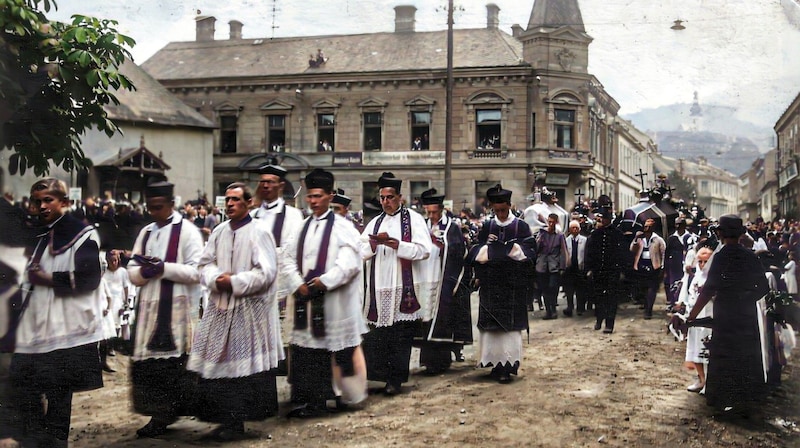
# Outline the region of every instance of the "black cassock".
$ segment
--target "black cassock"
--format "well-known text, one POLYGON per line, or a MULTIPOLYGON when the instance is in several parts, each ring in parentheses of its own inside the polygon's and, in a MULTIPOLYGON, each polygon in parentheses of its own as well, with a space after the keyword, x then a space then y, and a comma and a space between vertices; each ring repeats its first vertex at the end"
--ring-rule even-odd
POLYGON ((451 360, 450 352, 459 350, 461 346, 472 344, 473 340, 470 301, 471 289, 469 285, 473 269, 465 264, 466 242, 458 222, 451 218, 447 220, 436 224, 443 235, 444 248, 439 252, 439 259, 442 264, 442 274, 438 307, 432 320, 423 324, 415 340, 415 344, 421 347, 420 362, 432 372, 439 372, 449 367, 451 360))
POLYGON ((737 407, 763 401, 766 397, 767 388, 764 376, 756 302, 768 292, 768 284, 761 264, 751 251, 738 244, 727 244, 713 257, 703 292, 714 296, 712 332, 709 353, 708 377, 705 394, 709 404, 718 408, 737 407))
POLYGON ((480 303, 477 328, 482 331, 520 331, 528 329, 527 303, 533 283, 533 277, 535 254, 534 248, 535 242, 529 227, 525 222, 516 218, 509 225, 501 227, 493 220, 484 224, 478 236, 479 243, 471 250, 468 258, 474 267, 476 277, 480 283, 479 297, 480 303), (518 244, 527 258, 522 261, 516 261, 507 256, 513 247, 514 243, 518 244), (474 262, 475 256, 483 245, 488 246, 488 262, 483 264, 474 262), (490 234, 498 235, 498 239, 493 242, 487 242, 490 234))

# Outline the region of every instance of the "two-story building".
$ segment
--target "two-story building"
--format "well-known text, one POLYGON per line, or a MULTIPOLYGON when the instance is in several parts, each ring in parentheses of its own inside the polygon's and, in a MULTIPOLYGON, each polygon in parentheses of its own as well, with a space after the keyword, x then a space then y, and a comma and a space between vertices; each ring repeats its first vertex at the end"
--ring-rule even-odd
POLYGON ((537 178, 545 177, 547 188, 556 192, 567 207, 572 206, 576 189, 597 194, 613 192, 617 183, 614 122, 619 106, 587 68, 591 38, 586 32, 577 0, 535 0, 526 29, 514 24, 511 35, 499 29, 499 7, 488 4, 486 28, 453 30, 452 72, 448 72, 448 31, 416 32, 414 6, 395 6, 395 31, 368 34, 242 39, 242 22, 231 20, 229 39, 215 39, 215 17, 196 17, 196 41, 170 43, 143 64, 144 68, 180 99, 218 125, 214 143, 214 182, 218 193, 230 182, 247 178, 247 170, 274 158, 290 170, 289 179, 295 185, 312 166, 333 170, 339 187, 354 199, 354 209, 376 194, 376 182, 382 171, 391 171, 405 182, 403 188, 409 202, 430 186, 444 192, 446 172, 451 171, 451 191, 445 192, 456 208, 481 206, 485 190, 499 182, 516 193, 512 200, 521 204, 537 178), (447 85, 452 86, 451 145, 446 147, 447 85))

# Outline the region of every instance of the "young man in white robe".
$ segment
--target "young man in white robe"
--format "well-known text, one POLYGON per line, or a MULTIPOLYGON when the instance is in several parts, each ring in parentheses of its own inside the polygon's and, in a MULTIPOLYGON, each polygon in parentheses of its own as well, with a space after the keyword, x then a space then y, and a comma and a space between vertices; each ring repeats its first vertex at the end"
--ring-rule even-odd
POLYGON ((199 283, 198 264, 203 247, 202 237, 196 226, 174 210, 174 185, 168 182, 156 182, 145 188, 145 199, 148 213, 154 221, 141 230, 134 244, 132 259, 127 268, 131 283, 139 287, 131 368, 133 408, 136 412, 151 416, 151 420, 136 432, 139 437, 156 437, 166 432, 167 426, 174 423, 180 415, 192 415, 193 384, 196 376, 186 371, 186 367, 192 344, 193 328, 198 318, 199 302, 202 296, 199 283))
POLYGON ((226 213, 229 219, 216 227, 212 233, 199 261, 202 282, 210 291, 207 307, 197 329, 187 369, 199 373, 197 411, 200 419, 222 424, 211 434, 215 438, 223 441, 239 439, 244 434, 244 421, 262 420, 277 413, 276 369, 284 354, 280 331, 279 311, 274 289, 277 272, 277 255, 272 235, 263 221, 251 218, 248 211, 252 198, 249 188, 244 183, 232 183, 225 191, 226 213))
POLYGON ((402 384, 408 380, 410 358, 414 333, 423 317, 431 291, 430 285, 425 286, 418 280, 426 278, 421 261, 429 258, 431 247, 431 238, 423 217, 414 211, 402 206, 401 181, 389 172, 384 172, 378 181, 379 197, 383 212, 369 222, 361 235, 361 252, 366 262, 365 274, 366 280, 364 312, 371 331, 364 337, 364 349, 369 380, 386 382, 383 392, 388 396, 400 394, 402 384))
MULTIPOLYGON (((329 209, 333 196, 334 175, 329 172, 317 168, 305 176, 306 200, 313 214, 297 230, 298 234, 285 248, 289 290, 294 292, 294 324, 291 335, 290 378, 293 400, 299 404, 288 416, 303 418, 323 415, 328 412, 326 401, 334 398, 332 391, 332 358, 345 377, 355 376, 354 354, 368 329, 362 315, 363 292, 362 261, 360 254, 359 235, 352 223, 329 209)), ((363 388, 354 401, 366 399, 366 378, 363 377, 363 388)))
MULTIPOLYGON (((285 256, 284 248, 296 234, 304 219, 303 214, 300 210, 286 203, 283 196, 286 183, 287 170, 281 166, 269 163, 258 167, 259 181, 255 194, 261 204, 250 212, 250 216, 264 222, 271 233, 276 246, 278 266, 278 272, 283 273, 285 256)), ((284 274, 277 277, 275 291, 278 303, 282 328, 282 340, 287 343, 293 325, 291 313, 286 313, 287 309, 292 307, 292 301, 291 292, 285 283, 287 276, 284 274)), ((286 374, 286 368, 282 364, 280 374, 286 374)))
POLYGON ((104 338, 102 323, 102 312, 106 305, 98 289, 101 279, 99 235, 93 226, 89 226, 65 212, 68 208, 67 187, 64 182, 53 178, 45 178, 35 182, 31 188, 31 202, 38 210, 39 221, 42 226, 23 279, 23 302, 10 369, 11 386, 15 389, 18 413, 23 425, 21 441, 23 446, 56 447, 67 447, 70 428, 72 399, 74 392, 93 390, 103 386, 98 345, 104 338))

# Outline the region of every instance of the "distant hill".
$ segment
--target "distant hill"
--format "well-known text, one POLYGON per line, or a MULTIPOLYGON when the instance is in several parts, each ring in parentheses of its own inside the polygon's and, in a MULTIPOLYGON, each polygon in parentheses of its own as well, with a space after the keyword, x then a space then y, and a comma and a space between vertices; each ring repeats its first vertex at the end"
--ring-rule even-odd
POLYGON ((711 105, 701 106, 701 115, 692 116, 691 111, 692 105, 684 103, 644 110, 624 116, 639 129, 652 136, 659 147, 659 151, 666 156, 694 160, 701 156, 706 158, 710 164, 727 170, 737 175, 744 173, 751 165, 754 160, 773 146, 774 133, 772 129, 736 118, 736 108, 732 107, 711 105))

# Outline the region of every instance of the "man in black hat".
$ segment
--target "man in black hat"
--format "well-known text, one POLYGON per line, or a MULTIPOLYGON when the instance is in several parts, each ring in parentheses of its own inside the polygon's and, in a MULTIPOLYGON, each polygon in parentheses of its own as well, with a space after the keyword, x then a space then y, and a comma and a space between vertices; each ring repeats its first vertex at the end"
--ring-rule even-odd
POLYGON ((333 212, 349 220, 353 220, 349 213, 349 207, 352 199, 345 195, 345 191, 341 188, 336 190, 336 192, 330 202, 333 212))
POLYGON ((430 256, 431 248, 430 234, 422 216, 402 205, 401 185, 402 181, 389 172, 384 172, 378 180, 379 194, 382 212, 367 224, 361 236, 361 252, 366 260, 365 314, 371 330, 364 338, 364 348, 369 380, 386 382, 384 393, 389 396, 400 393, 402 384, 408 380, 410 358, 414 333, 419 321, 424 317, 430 291, 423 287, 416 279, 424 278, 422 261, 430 256))
POLYGON ((174 185, 167 182, 158 182, 147 186, 144 192, 147 210, 154 222, 146 226, 140 231, 133 248, 133 258, 127 267, 130 281, 139 288, 131 372, 133 405, 135 412, 152 416, 149 423, 137 431, 138 437, 155 437, 164 433, 167 427, 182 415, 192 415, 193 410, 188 408, 194 375, 185 370, 192 342, 192 329, 198 318, 199 300, 202 296, 199 283, 200 275, 197 267, 203 248, 202 236, 196 226, 184 219, 174 208, 174 185))
POLYGON ((478 236, 478 244, 471 249, 468 260, 474 267, 476 283, 480 288, 480 304, 477 327, 482 335, 479 339, 481 357, 478 367, 493 367, 490 375, 501 383, 511 383, 512 375, 517 375, 522 356, 522 331, 528 330, 527 302, 531 285, 526 279, 532 279, 535 242, 528 225, 510 213, 512 191, 503 189, 500 183, 488 190, 486 195, 493 209, 494 217, 485 222, 478 236))
POLYGON ((745 231, 741 218, 735 215, 725 215, 719 218, 719 232, 723 245, 713 256, 708 267, 708 277, 687 320, 690 324, 713 297, 713 345, 710 349, 705 396, 709 405, 714 406, 724 415, 746 415, 767 398, 765 375, 766 370, 762 360, 761 336, 758 322, 760 316, 755 303, 769 291, 763 267, 754 253, 739 244, 739 238, 745 231))
POLYGON ((619 230, 611 226, 612 218, 611 209, 601 209, 596 214, 596 227, 590 235, 587 241, 585 266, 587 270, 587 277, 592 280, 593 288, 592 298, 595 305, 596 324, 593 329, 600 330, 605 320, 604 334, 613 332, 617 307, 618 294, 620 289, 620 278, 623 271, 622 260, 624 260, 626 247, 623 242, 623 235, 619 230))
POLYGON ((470 288, 471 272, 465 272, 464 257, 466 253, 466 243, 459 222, 447 214, 444 208, 444 195, 438 195, 436 189, 429 189, 421 194, 420 199, 427 216, 426 220, 432 244, 430 257, 422 262, 425 266, 423 272, 427 277, 420 280, 434 291, 428 308, 429 312, 426 321, 416 339, 420 347, 420 364, 426 367, 426 374, 436 374, 446 371, 451 363, 451 352, 460 355, 464 345, 473 343, 470 304, 470 288))
POLYGON ((363 368, 363 355, 361 351, 356 352, 361 343, 362 337, 368 330, 362 314, 363 294, 362 263, 358 232, 349 221, 328 209, 335 196, 333 188, 334 175, 327 171, 316 169, 305 176, 306 200, 313 214, 296 230, 300 233, 287 246, 286 268, 288 289, 295 292, 294 327, 291 333, 290 358, 292 401, 301 405, 290 412, 288 416, 303 418, 327 414, 326 400, 335 398, 331 387, 332 371, 331 360, 333 356, 343 394, 340 400, 347 404, 355 404, 366 398, 366 370, 362 369, 361 383, 358 381, 354 356, 359 356, 363 368))
MULTIPOLYGON (((267 163, 258 168, 259 180, 256 195, 261 202, 260 206, 250 212, 250 216, 265 222, 267 227, 272 233, 278 256, 278 272, 282 272, 283 264, 285 255, 283 249, 288 240, 294 237, 297 229, 301 226, 304 218, 301 211, 285 202, 283 194, 286 183, 287 170, 281 166, 267 163)), ((286 315, 286 309, 291 308, 291 299, 290 292, 284 283, 286 276, 279 275, 276 281, 277 286, 276 291, 282 324, 282 335, 284 341, 288 341, 290 331, 292 326, 291 317, 286 315)))

